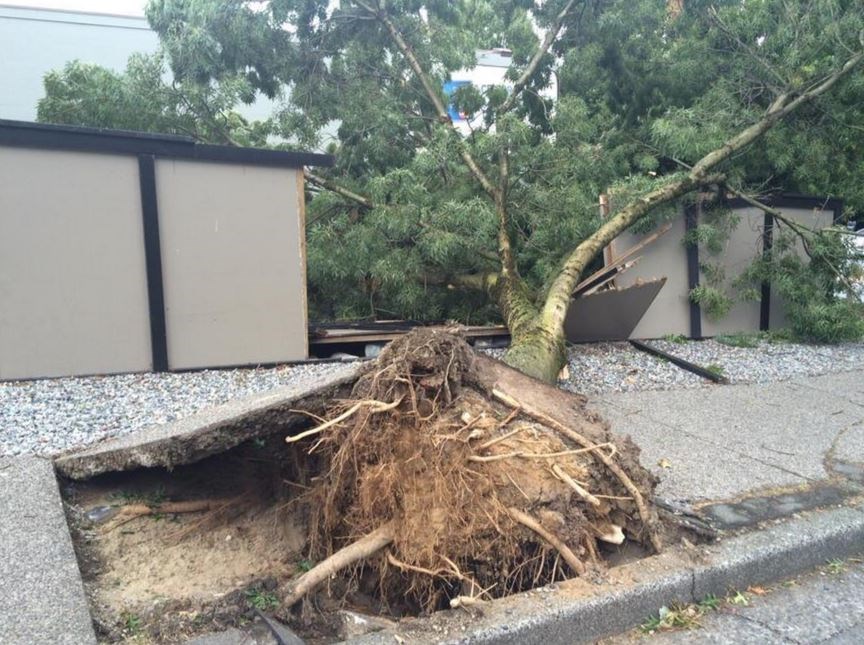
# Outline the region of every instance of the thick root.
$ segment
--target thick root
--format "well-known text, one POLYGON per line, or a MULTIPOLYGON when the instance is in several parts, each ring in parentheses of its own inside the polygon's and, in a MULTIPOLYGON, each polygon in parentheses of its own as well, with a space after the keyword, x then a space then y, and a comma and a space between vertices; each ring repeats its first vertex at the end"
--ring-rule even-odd
POLYGON ((291 590, 284 598, 283 602, 284 606, 289 607, 295 604, 307 594, 315 589, 329 578, 340 571, 373 555, 388 545, 393 541, 395 534, 392 523, 388 523, 369 534, 338 551, 299 577, 293 585, 291 590))

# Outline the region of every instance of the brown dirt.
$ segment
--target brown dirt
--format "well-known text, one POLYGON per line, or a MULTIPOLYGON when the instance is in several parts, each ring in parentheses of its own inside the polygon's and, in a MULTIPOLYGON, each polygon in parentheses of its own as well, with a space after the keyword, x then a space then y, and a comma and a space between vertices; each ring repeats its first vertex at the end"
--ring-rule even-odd
POLYGON ((78 555, 99 632, 103 641, 115 642, 134 635, 127 625, 130 616, 141 620, 141 632, 149 634, 150 640, 138 634, 133 642, 181 643, 193 633, 232 626, 254 617, 243 590, 268 585, 273 592, 276 580, 295 576, 303 562, 306 530, 302 509, 289 501, 293 485, 285 487, 284 480, 296 481, 294 468, 284 463, 292 453, 279 436, 269 443, 247 444, 224 455, 170 471, 155 469, 113 474, 66 485, 66 499, 76 511, 72 520, 78 555), (127 520, 120 514, 101 524, 87 523, 83 513, 101 506, 117 508, 143 504, 156 506, 164 500, 190 501, 207 499, 232 501, 228 504, 218 503, 215 510, 204 513, 157 514, 127 520))
POLYGON ((356 382, 350 400, 333 404, 326 416, 332 420, 352 409, 354 415, 305 440, 306 452, 319 456, 326 467, 305 498, 310 507, 310 558, 319 561, 391 521, 396 530, 392 545, 344 573, 346 587, 378 595, 388 604, 406 603, 426 612, 445 607, 457 596, 498 597, 579 574, 563 562, 562 553, 516 519, 510 508, 526 513, 568 548, 588 568, 601 566, 596 539, 612 524, 622 527, 628 539, 645 544, 656 532, 654 513, 641 517, 631 495, 616 475, 590 452, 557 429, 538 422, 535 415, 517 414, 490 395, 497 389, 535 409, 552 412, 555 425, 566 425, 610 456, 649 500, 656 481, 638 462, 638 449, 629 441, 613 437, 604 423, 584 410, 584 401, 522 376, 492 360, 478 358, 461 337, 435 330, 418 330, 391 343, 356 382), (552 472, 555 464, 594 495, 604 496, 599 506, 590 504, 552 472), (483 445, 496 437, 501 440, 488 448, 483 445), (375 411, 384 404, 395 404, 385 411, 375 411))

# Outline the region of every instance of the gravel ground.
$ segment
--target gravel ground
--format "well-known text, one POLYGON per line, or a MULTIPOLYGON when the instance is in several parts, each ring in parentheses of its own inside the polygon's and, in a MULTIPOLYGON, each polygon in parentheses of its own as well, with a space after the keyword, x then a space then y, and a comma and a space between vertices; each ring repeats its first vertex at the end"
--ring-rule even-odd
POLYGON ((171 422, 226 401, 290 384, 335 370, 339 365, 322 363, 253 369, 211 370, 196 372, 125 375, 52 379, 0 383, 0 456, 30 453, 48 455, 117 435, 129 433, 149 425, 171 422))
POLYGON ((758 347, 733 347, 713 340, 676 342, 658 340, 649 342, 652 346, 684 359, 702 366, 714 365, 722 369, 722 374, 733 383, 761 383, 778 381, 796 377, 860 370, 864 368, 864 343, 851 343, 836 345, 812 345, 795 343, 759 341, 758 347))
POLYGON ((570 348, 568 366, 570 378, 559 384, 565 389, 587 395, 595 395, 612 392, 701 387, 706 383, 703 378, 636 349, 626 342, 576 345, 570 348))
MULTIPOLYGON (((733 347, 713 340, 676 342, 656 340, 648 342, 652 346, 701 366, 719 368, 722 374, 733 383, 762 383, 780 381, 796 377, 864 369, 864 343, 852 343, 839 345, 811 345, 794 343, 759 341, 757 347, 733 347)), ((629 391, 710 387, 714 384, 675 365, 636 349, 626 342, 576 345, 569 349, 569 378, 558 383, 565 389, 587 395, 629 391)), ((505 350, 498 349, 486 351, 499 359, 505 350)))
MULTIPOLYGON (((214 370, 171 374, 141 374, 0 383, 0 456, 30 453, 48 455, 156 424, 175 421, 210 406, 334 371, 334 364, 310 364, 261 369, 214 370)), ((656 347, 704 367, 717 366, 732 383, 764 383, 802 376, 864 369, 864 342, 832 346, 761 342, 754 348, 731 347, 713 340, 680 342, 650 341, 656 347)), ((598 343, 571 347, 569 354, 569 378, 559 383, 563 388, 588 395, 628 391, 704 387, 714 386, 704 379, 632 347, 629 343, 598 343)), ((505 350, 491 349, 485 352, 500 358, 505 350)))

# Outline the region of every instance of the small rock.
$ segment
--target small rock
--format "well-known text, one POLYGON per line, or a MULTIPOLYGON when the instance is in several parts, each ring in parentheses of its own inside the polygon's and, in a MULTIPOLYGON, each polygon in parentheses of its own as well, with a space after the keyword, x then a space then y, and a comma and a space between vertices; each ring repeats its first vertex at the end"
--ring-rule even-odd
POLYGON ((393 621, 380 617, 367 615, 347 610, 341 610, 338 612, 339 626, 339 637, 345 640, 374 632, 395 628, 397 624, 393 621))

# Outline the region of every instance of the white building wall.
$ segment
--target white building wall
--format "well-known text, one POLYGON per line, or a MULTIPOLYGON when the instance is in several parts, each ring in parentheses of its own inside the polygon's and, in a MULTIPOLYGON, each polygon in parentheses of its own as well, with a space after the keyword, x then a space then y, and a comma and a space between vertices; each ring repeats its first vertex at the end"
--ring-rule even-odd
POLYGON ((43 96, 43 77, 50 71, 64 67, 68 61, 77 59, 119 71, 123 70, 130 55, 136 52, 155 52, 158 48, 158 38, 143 17, 128 17, 43 9, 20 8, 0 5, 0 89, 0 118, 29 121, 35 120, 38 100, 43 96))
MULTIPOLYGON (((44 95, 43 78, 50 71, 60 69, 73 60, 99 65, 118 72, 125 70, 128 58, 134 53, 155 53, 159 47, 159 39, 143 16, 131 16, 21 7, 0 3, 0 119, 35 121, 38 101, 44 95)), ((274 102, 262 97, 251 106, 238 106, 238 111, 248 119, 263 119, 269 117, 274 108, 274 102)))

